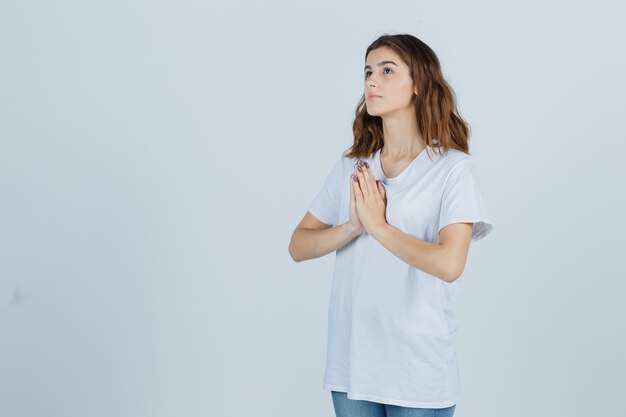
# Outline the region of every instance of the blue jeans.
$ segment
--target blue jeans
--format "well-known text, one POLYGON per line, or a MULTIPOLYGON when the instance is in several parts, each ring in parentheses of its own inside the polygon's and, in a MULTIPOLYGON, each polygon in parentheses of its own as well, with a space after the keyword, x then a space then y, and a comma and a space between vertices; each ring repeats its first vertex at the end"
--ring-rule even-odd
POLYGON ((347 393, 343 392, 331 391, 332 399, 336 417, 452 417, 454 413, 456 405, 445 408, 413 408, 379 403, 362 400, 347 399, 347 393))

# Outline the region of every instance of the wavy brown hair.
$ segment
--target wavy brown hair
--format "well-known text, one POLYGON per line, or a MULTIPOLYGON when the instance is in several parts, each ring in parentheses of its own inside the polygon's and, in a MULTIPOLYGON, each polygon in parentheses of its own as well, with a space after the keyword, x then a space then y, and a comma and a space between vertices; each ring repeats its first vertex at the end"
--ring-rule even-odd
MULTIPOLYGON (((401 34, 391 35, 387 34, 379 37, 366 49, 365 60, 371 51, 380 47, 388 47, 394 50, 408 66, 415 86, 417 86, 418 94, 413 94, 412 102, 414 106, 419 132, 426 144, 439 152, 446 152, 451 148, 470 154, 468 144, 470 133, 470 125, 460 116, 456 102, 456 95, 443 76, 439 60, 434 51, 418 38, 409 34, 401 34)), ((362 95, 357 106, 353 128, 354 142, 344 157, 357 158, 367 157, 384 146, 382 120, 381 116, 372 116, 367 113, 365 102, 365 94, 362 95)))

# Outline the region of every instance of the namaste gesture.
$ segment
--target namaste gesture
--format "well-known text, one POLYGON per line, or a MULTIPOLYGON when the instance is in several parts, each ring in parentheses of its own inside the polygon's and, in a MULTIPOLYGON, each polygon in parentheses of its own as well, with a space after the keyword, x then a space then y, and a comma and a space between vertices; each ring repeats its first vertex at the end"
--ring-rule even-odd
POLYGON ((351 176, 350 201, 350 222, 356 233, 365 230, 368 234, 372 234, 378 227, 387 223, 385 214, 387 201, 385 190, 380 181, 375 179, 368 163, 358 160, 354 167, 354 172, 351 176))

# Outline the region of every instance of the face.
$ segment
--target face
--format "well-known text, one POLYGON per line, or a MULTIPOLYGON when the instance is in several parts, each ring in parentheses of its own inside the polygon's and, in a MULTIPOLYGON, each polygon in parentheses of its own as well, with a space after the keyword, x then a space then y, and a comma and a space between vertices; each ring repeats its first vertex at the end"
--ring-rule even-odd
POLYGON ((396 52, 386 46, 370 51, 367 57, 364 72, 364 89, 366 109, 371 116, 382 116, 405 111, 412 108, 411 100, 416 91, 408 67, 396 52))

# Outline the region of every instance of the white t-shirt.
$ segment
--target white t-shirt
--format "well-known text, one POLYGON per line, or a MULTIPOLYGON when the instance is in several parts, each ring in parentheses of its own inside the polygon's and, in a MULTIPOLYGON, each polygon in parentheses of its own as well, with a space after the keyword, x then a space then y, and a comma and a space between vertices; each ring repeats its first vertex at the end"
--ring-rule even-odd
MULTIPOLYGON (((411 266, 392 253, 364 230, 359 236, 337 250, 328 311, 328 343, 323 387, 329 390, 346 392, 349 399, 358 399, 407 407, 444 408, 456 404, 461 398, 460 381, 455 349, 455 342, 458 326, 455 304, 460 292, 461 277, 450 283, 411 266)), ((452 148, 444 155, 429 147, 423 151, 396 177, 386 179, 379 162, 380 149, 366 159, 376 178, 382 181, 387 197, 386 219, 389 224, 417 239, 432 242, 439 242, 439 231, 450 223, 473 222, 472 242, 479 240, 494 229, 483 197, 471 156, 452 148)), ((335 165, 308 209, 319 220, 334 227, 349 221, 350 180, 356 158, 345 158, 346 150, 335 165)))

